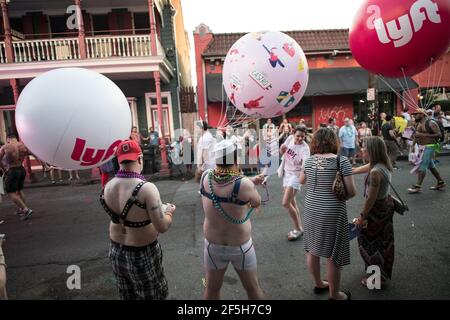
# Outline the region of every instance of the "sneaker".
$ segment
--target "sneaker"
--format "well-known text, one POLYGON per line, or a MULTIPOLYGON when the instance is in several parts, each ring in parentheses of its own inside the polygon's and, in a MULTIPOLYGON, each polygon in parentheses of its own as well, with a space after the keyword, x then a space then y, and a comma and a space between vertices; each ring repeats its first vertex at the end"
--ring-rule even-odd
POLYGON ((26 220, 32 215, 33 211, 34 210, 28 209, 21 218, 22 221, 26 220))
POLYGON ((435 186, 430 187, 430 190, 440 190, 444 189, 446 185, 444 181, 442 181, 438 182, 435 186))
POLYGON ((421 186, 417 185, 413 185, 412 188, 409 188, 408 191, 410 194, 416 193, 420 193, 421 191, 421 186))

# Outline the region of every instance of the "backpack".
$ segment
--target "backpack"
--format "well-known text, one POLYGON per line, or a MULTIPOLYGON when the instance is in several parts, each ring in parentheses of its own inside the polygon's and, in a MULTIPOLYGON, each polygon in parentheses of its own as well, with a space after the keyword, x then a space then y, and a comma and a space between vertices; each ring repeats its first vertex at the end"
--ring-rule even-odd
POLYGON ((433 130, 431 129, 430 122, 431 121, 435 122, 438 126, 440 131, 440 137, 436 138, 436 142, 443 142, 445 138, 445 130, 443 124, 439 121, 437 121, 433 119, 427 119, 425 123, 425 125, 427 132, 433 134, 433 130))

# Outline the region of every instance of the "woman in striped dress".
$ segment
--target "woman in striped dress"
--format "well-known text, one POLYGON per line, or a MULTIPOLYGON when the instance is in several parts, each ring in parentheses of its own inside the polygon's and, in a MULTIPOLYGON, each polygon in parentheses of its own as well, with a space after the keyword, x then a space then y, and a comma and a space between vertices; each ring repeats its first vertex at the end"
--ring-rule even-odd
POLYGON ((308 269, 312 276, 315 283, 314 293, 321 293, 329 291, 330 299, 341 300, 350 299, 350 292, 340 292, 340 278, 341 268, 350 263, 350 254, 348 230, 348 221, 346 209, 346 202, 338 199, 331 189, 337 172, 337 161, 340 160, 340 170, 343 175, 348 198, 355 196, 356 190, 352 174, 352 167, 347 157, 336 157, 339 147, 338 138, 332 129, 322 128, 314 133, 311 144, 311 157, 305 161, 305 169, 300 174, 300 184, 307 184, 304 214, 304 244, 307 255, 308 269), (320 257, 327 258, 327 281, 322 281, 320 270, 320 257))

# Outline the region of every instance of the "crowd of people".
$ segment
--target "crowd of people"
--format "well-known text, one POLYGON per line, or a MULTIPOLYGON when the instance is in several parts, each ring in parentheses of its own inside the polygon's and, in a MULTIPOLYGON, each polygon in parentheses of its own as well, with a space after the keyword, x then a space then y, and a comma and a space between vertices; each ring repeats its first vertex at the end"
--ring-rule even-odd
MULTIPOLYGON (((404 138, 406 146, 417 146, 418 152, 415 162, 418 174, 418 183, 407 191, 411 193, 419 193, 427 170, 431 171, 438 182, 429 189, 443 190, 445 183, 436 168, 434 154, 446 142, 444 132, 448 126, 442 120, 440 110, 435 107, 432 114, 421 108, 395 118, 387 114, 381 114, 380 132, 374 132, 362 121, 357 129, 351 119, 346 119, 339 129, 334 118, 311 134, 304 122, 292 126, 285 118, 277 128, 269 118, 259 133, 250 126, 235 131, 231 126, 219 129, 214 135, 205 121, 196 123, 200 132, 196 146, 195 170, 205 216, 203 225, 204 241, 205 299, 219 299, 225 273, 230 262, 236 270, 249 299, 264 299, 266 295, 258 281, 256 253, 251 236, 251 213, 261 210, 262 199, 255 186, 265 185, 273 167, 282 179, 283 195, 281 204, 286 210, 293 226, 287 237, 288 241, 304 240, 307 265, 314 286, 312 292, 316 294, 328 293, 330 300, 349 300, 352 293, 341 289, 340 283, 342 268, 350 263, 349 227, 346 201, 357 195, 354 174, 366 174, 364 185, 364 202, 359 215, 353 221, 359 231, 358 246, 365 267, 376 265, 381 269, 381 282, 384 287, 392 276, 394 256, 394 237, 393 220, 395 204, 390 192, 392 174, 404 138), (303 185, 306 189, 302 224, 297 195, 303 185), (320 258, 327 260, 327 281, 322 278, 320 268, 320 258), (244 175, 242 170, 245 165, 256 175, 249 177, 244 175), (361 166, 356 166, 356 157, 361 159, 361 166), (413 132, 408 137, 408 127, 413 132)), ((109 256, 120 299, 165 299, 168 295, 168 287, 162 260, 162 248, 158 241, 158 234, 166 232, 171 226, 176 209, 175 204, 163 203, 158 188, 142 175, 144 160, 142 142, 146 139, 160 148, 159 134, 151 129, 148 137, 142 137, 134 126, 129 139, 124 141, 116 148, 115 160, 101 170, 109 174, 103 185, 100 201, 111 220, 109 231, 110 243, 109 256)), ((18 213, 28 219, 33 212, 27 205, 22 191, 25 173, 22 163, 27 153, 26 147, 13 136, 9 136, 6 145, 0 149, 0 168, 6 172, 5 190, 18 208, 18 213)), ((183 136, 168 144, 173 163, 183 163, 183 156, 187 153, 193 165, 194 151, 191 141, 183 136)), ((5 264, 0 242, 0 284, 4 283, 2 269, 5 264)), ((368 278, 363 277, 360 284, 368 287, 368 278)))

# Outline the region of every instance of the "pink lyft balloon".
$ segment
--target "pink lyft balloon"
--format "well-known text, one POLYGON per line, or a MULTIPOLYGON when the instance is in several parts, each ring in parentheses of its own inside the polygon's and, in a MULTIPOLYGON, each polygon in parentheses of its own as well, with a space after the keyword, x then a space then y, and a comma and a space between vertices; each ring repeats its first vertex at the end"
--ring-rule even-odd
POLYGON ((307 62, 304 52, 296 41, 282 32, 269 32, 250 33, 240 38, 230 49, 225 59, 223 70, 223 85, 230 100, 239 110, 248 115, 266 118, 277 117, 293 109, 304 95, 308 82, 309 75, 307 62))
POLYGON ((112 158, 119 142, 128 138, 131 130, 131 114, 127 99, 122 92, 111 80, 96 72, 80 68, 64 68, 50 71, 35 78, 25 87, 20 96, 16 108, 16 124, 18 132, 25 145, 40 159, 50 164, 63 169, 86 169, 96 167, 112 158))
POLYGON ((373 73, 389 77, 395 77, 412 76, 424 70, 446 52, 450 45, 450 0, 366 0, 359 9, 354 19, 349 35, 350 47, 355 58, 361 66, 373 73))

